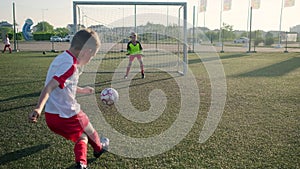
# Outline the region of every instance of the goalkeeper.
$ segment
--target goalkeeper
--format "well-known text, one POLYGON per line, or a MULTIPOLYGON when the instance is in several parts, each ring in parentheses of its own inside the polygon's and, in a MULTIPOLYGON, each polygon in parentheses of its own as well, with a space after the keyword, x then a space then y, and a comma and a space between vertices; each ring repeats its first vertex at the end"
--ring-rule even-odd
POLYGON ((142 57, 142 51, 143 49, 141 44, 137 39, 137 34, 134 32, 133 31, 130 35, 131 41, 128 42, 127 47, 127 55, 129 55, 129 63, 127 67, 126 74, 124 77, 126 79, 127 79, 132 63, 135 58, 137 58, 140 64, 141 73, 141 77, 145 79, 144 68, 142 57))

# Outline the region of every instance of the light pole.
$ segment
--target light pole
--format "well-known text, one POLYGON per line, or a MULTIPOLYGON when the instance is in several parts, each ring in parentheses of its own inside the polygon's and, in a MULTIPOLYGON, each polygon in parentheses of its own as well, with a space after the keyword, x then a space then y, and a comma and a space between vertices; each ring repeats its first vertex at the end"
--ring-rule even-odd
POLYGON ((283 7, 284 1, 283 0, 281 1, 281 5, 280 20, 279 26, 278 37, 278 46, 276 47, 281 48, 281 39, 282 41, 281 36, 281 27, 282 19, 283 7))
POLYGON ((16 44, 16 39, 17 41, 16 34, 16 28, 15 13, 15 3, 13 3, 13 26, 14 36, 13 34, 14 40, 14 50, 12 51, 17 51, 16 44))
POLYGON ((122 47, 121 52, 124 52, 124 43, 123 45, 124 41, 125 32, 124 34, 125 25, 124 10, 124 6, 123 8, 119 8, 117 9, 122 9, 122 21, 123 19, 122 24, 122 35, 121 44, 122 46, 121 49, 122 47))
POLYGON ((251 38, 252 38, 251 34, 252 28, 252 7, 253 9, 252 5, 250 8, 250 16, 249 20, 250 18, 249 25, 250 23, 249 34, 249 48, 247 52, 248 53, 252 52, 251 51, 251 38))
POLYGON ((123 34, 122 37, 122 50, 121 50, 123 53, 124 49, 123 47, 124 43, 123 45, 124 41, 123 40, 125 35, 124 34, 125 18, 124 17, 124 6, 123 9, 123 21, 122 34, 123 34))
POLYGON ((45 23, 44 18, 44 11, 47 11, 49 9, 42 9, 42 30, 44 33, 44 21, 45 23))
POLYGON ((219 44, 220 46, 223 45, 222 41, 221 37, 222 39, 222 18, 223 4, 223 0, 221 0, 221 4, 220 17, 220 25, 219 38, 219 44))

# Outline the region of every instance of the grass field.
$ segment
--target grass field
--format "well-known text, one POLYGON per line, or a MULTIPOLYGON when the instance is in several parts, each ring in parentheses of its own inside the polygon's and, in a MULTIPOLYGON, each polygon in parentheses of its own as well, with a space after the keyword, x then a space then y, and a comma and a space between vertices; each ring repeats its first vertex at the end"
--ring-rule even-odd
MULTIPOLYGON (((193 54, 189 55, 189 66, 196 78, 201 98, 198 116, 192 129, 183 140, 169 151, 152 157, 142 158, 127 158, 111 153, 104 154, 100 159, 93 159, 91 146, 88 155, 91 168, 125 169, 155 168, 161 169, 166 168, 180 169, 185 168, 271 168, 282 168, 293 169, 300 168, 300 53, 257 53, 253 54, 239 53, 224 53, 220 55, 225 70, 227 86, 227 100, 221 120, 213 135, 204 143, 199 144, 199 134, 205 121, 210 104, 210 81, 202 61, 193 54)), ((59 136, 52 133, 46 126, 44 116, 40 118, 38 124, 31 124, 27 122, 27 115, 36 105, 40 92, 43 86, 48 66, 55 56, 55 52, 45 54, 30 52, 21 52, 12 54, 0 54, 0 136, 0 168, 6 169, 11 168, 45 169, 60 168, 74 168, 73 144, 59 136)), ((130 84, 130 97, 133 105, 140 111, 146 111, 149 107, 148 95, 152 89, 161 89, 166 93, 168 102, 164 113, 155 121, 143 124, 135 123, 122 117, 113 107, 105 108, 99 102, 99 108, 103 110, 105 119, 119 132, 132 137, 147 137, 156 135, 167 129, 177 117, 179 108, 178 87, 168 73, 151 71, 146 69, 146 79, 134 78, 130 84)), ((97 75, 95 87, 97 95, 105 87, 110 86, 114 62, 108 67, 102 66, 97 75)))

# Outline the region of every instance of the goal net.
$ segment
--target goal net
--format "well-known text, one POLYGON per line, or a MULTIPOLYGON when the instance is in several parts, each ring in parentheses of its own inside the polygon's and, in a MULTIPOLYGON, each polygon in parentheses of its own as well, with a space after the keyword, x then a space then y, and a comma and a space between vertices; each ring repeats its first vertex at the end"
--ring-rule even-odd
MULTIPOLYGON (((187 67, 187 11, 187 6, 186 2, 178 1, 171 2, 128 1, 73 1, 73 12, 74 32, 82 28, 90 28, 96 31, 99 35, 101 42, 101 47, 99 52, 104 61, 109 59, 126 60, 126 56, 127 44, 130 40, 129 36, 131 32, 136 32, 138 36, 138 41, 140 41, 143 47, 143 57, 145 69, 152 69, 168 71, 175 71, 185 75, 187 67)), ((134 62, 131 70, 138 69, 139 66, 138 62, 134 62)))

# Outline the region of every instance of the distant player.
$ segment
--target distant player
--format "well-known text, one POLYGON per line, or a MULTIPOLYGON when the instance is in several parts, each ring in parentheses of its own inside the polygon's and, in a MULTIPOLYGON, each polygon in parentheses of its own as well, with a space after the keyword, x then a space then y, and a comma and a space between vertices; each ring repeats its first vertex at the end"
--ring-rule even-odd
POLYGON ((87 64, 97 52, 100 46, 100 42, 97 33, 88 29, 84 29, 77 32, 72 40, 70 48, 55 58, 52 62, 49 68, 46 79, 45 86, 42 91, 36 108, 29 114, 29 121, 35 123, 40 116, 45 105, 45 117, 47 125, 54 133, 58 134, 75 143, 74 149, 76 168, 81 169, 87 168, 87 142, 91 145, 94 151, 94 155, 97 159, 101 154, 107 150, 109 142, 108 138, 102 138, 101 141, 97 132, 93 127, 89 120, 88 116, 82 111, 79 104, 76 100, 76 93, 86 94, 90 94, 94 93, 94 88, 88 87, 89 86, 82 88, 77 86, 78 80, 81 73, 79 68, 87 64))
POLYGON ((142 52, 143 48, 140 42, 138 41, 137 40, 137 34, 134 32, 132 32, 130 36, 131 40, 131 41, 128 42, 127 47, 127 55, 129 55, 129 63, 127 67, 126 73, 124 77, 126 79, 128 76, 132 63, 135 58, 137 58, 140 64, 141 73, 141 77, 145 79, 144 68, 142 57, 142 52))
POLYGON ((6 38, 4 40, 4 44, 5 44, 4 48, 2 52, 3 54, 6 50, 6 48, 8 48, 10 53, 12 53, 12 50, 10 46, 10 41, 8 36, 6 33, 6 38))

